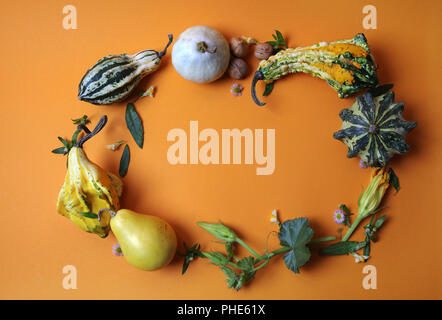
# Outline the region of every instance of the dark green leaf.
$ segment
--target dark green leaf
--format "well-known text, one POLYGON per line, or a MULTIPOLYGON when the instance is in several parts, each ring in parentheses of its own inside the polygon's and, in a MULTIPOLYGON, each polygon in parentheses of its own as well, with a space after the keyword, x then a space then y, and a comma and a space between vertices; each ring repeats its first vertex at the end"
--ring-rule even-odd
POLYGON ((365 242, 366 242, 366 246, 364 247, 363 254, 365 256, 370 256, 371 247, 370 246, 370 242, 367 238, 369 237, 367 235, 365 242))
POLYGON ((76 119, 72 119, 73 123, 79 125, 83 124, 84 125, 88 124, 89 122, 90 124, 90 120, 89 120, 87 115, 83 115, 83 117, 76 119))
POLYGON ((396 191, 397 193, 400 189, 400 185, 399 180, 397 176, 392 168, 389 168, 389 181, 392 186, 396 189, 396 191))
POLYGON ((285 40, 280 31, 276 30, 277 39, 279 43, 279 45, 284 47, 287 48, 287 44, 286 44, 285 40))
POLYGON ((341 204, 340 206, 339 204, 339 208, 344 211, 345 214, 348 215, 352 215, 352 213, 351 212, 345 204, 341 204))
POLYGON ((325 255, 341 255, 348 254, 352 252, 356 251, 366 246, 366 242, 364 241, 360 242, 354 241, 343 241, 324 247, 319 250, 319 253, 325 255))
POLYGON ((82 130, 83 129, 77 129, 74 133, 72 137, 71 144, 72 146, 76 144, 77 143, 77 139, 79 134, 82 130))
POLYGON ((78 213, 88 218, 97 219, 98 219, 98 215, 91 212, 80 212, 78 213))
POLYGON ((283 259, 287 267, 295 273, 299 273, 298 267, 300 267, 306 263, 310 258, 311 254, 307 245, 313 237, 313 229, 309 228, 308 218, 298 218, 285 221, 281 226, 278 235, 281 245, 290 247, 293 249, 285 254, 283 259))
POLYGON ((143 148, 144 136, 144 132, 142 122, 132 103, 128 103, 127 105, 125 117, 127 126, 132 136, 137 144, 140 148, 143 148))
POLYGON ((62 137, 58 137, 58 138, 62 143, 66 148, 68 146, 68 142, 64 139, 62 137))
POLYGON ((228 288, 236 288, 239 278, 239 276, 230 268, 226 266, 220 266, 221 269, 226 276, 227 277, 226 281, 228 284, 228 288))
POLYGON ((386 218, 386 215, 382 216, 381 218, 377 219, 374 225, 376 229, 379 229, 383 224, 386 218))
POLYGON ((184 274, 187 270, 190 263, 191 262, 197 257, 201 257, 202 255, 200 250, 200 246, 198 243, 189 248, 184 241, 184 246, 186 250, 186 253, 184 254, 176 253, 180 256, 184 256, 184 260, 182 270, 182 274, 184 274))
POLYGON ((59 154, 66 154, 66 147, 59 147, 61 148, 57 148, 53 150, 52 149, 52 153, 59 154))
POLYGON ((130 152, 129 147, 126 143, 126 145, 122 154, 122 156, 120 160, 119 173, 120 177, 124 177, 127 173, 128 168, 130 161, 130 152))
POLYGON ((369 91, 372 95, 373 97, 377 97, 382 95, 386 93, 392 88, 393 88, 393 84, 387 84, 385 85, 377 86, 377 87, 369 89, 369 91))
POLYGON ((274 82, 270 83, 266 83, 265 90, 263 94, 263 96, 268 96, 272 91, 274 87, 274 82))

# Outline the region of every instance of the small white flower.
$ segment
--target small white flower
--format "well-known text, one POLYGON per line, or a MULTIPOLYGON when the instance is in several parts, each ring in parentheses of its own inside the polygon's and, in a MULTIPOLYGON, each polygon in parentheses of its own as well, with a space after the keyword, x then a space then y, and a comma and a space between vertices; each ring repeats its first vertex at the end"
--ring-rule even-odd
POLYGON ((371 257, 363 255, 362 256, 356 253, 352 253, 352 254, 355 259, 355 263, 364 262, 365 262, 371 257))
POLYGON ((280 224, 280 222, 278 218, 278 214, 276 209, 274 209, 271 214, 270 218, 270 222, 275 223, 278 227, 280 224))
POLYGON ((146 96, 148 96, 152 98, 154 97, 154 92, 155 88, 153 85, 149 87, 143 94, 144 98, 146 96))

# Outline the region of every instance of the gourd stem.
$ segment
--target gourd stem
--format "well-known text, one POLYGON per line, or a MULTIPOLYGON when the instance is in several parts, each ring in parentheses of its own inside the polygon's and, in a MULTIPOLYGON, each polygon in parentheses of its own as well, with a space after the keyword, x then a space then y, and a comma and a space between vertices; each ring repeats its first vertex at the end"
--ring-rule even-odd
POLYGON ((212 54, 216 52, 217 48, 215 47, 214 47, 211 49, 210 50, 206 42, 202 41, 197 43, 197 51, 202 53, 206 53, 207 52, 212 54))
POLYGON ((163 51, 159 52, 158 54, 159 58, 160 58, 166 54, 168 48, 172 42, 173 40, 173 36, 174 35, 170 34, 168 35, 169 41, 163 51))
POLYGON ((101 208, 97 214, 98 220, 100 223, 101 221, 101 215, 104 213, 102 212, 107 212, 109 213, 111 217, 115 217, 117 213, 117 212, 114 211, 110 209, 104 208, 102 210, 101 208))
MULTIPOLYGON (((106 125, 107 121, 107 116, 105 115, 103 116, 102 116, 97 125, 93 130, 94 131, 90 132, 79 140, 75 146, 81 148, 85 142, 91 138, 99 132, 100 132, 102 128, 106 125)), ((86 132, 90 130, 86 128, 88 130, 86 132)))
POLYGON ((262 102, 258 100, 258 99, 256 96, 256 85, 259 80, 263 80, 264 78, 262 72, 258 70, 258 71, 255 72, 252 82, 251 89, 251 93, 253 101, 259 106, 263 106, 266 104, 262 102))
POLYGON ((82 129, 86 134, 90 134, 92 132, 85 126, 87 125, 82 124, 78 126, 77 129, 82 129))

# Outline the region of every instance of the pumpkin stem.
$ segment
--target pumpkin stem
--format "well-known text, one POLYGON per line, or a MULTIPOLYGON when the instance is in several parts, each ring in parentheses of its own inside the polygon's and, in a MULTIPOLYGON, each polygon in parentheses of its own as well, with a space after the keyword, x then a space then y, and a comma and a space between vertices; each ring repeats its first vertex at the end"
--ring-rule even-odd
POLYGON ((251 89, 251 93, 253 101, 259 106, 263 106, 266 104, 263 102, 259 101, 257 97, 256 96, 256 84, 259 80, 263 80, 264 78, 262 72, 258 70, 258 71, 255 72, 252 82, 251 89))
POLYGON ((110 214, 111 218, 115 217, 117 214, 118 213, 110 209, 104 208, 102 210, 101 208, 97 214, 98 220, 100 223, 101 221, 101 217, 103 213, 104 212, 108 212, 110 214))
POLYGON ((197 51, 203 53, 207 52, 212 54, 216 52, 217 48, 215 47, 211 49, 209 49, 208 45, 203 41, 197 43, 197 51))
POLYGON ((100 132, 102 128, 106 125, 107 121, 107 116, 105 115, 103 116, 102 116, 97 125, 92 132, 85 126, 81 126, 83 129, 87 134, 78 141, 75 146, 78 147, 82 148, 84 143, 88 140, 94 136, 99 132, 100 132), (89 134, 88 132, 89 130, 89 134))
POLYGON ((159 52, 158 54, 159 58, 160 58, 166 54, 168 48, 172 42, 173 40, 173 36, 174 35, 170 34, 168 35, 169 41, 163 51, 159 52))

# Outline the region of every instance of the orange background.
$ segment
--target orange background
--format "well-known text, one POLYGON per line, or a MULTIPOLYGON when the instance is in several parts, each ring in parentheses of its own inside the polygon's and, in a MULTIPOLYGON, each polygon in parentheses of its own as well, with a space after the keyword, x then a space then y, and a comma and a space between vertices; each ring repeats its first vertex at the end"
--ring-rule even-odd
MULTIPOLYGON (((237 299, 430 299, 441 298, 440 259, 441 155, 440 38, 442 1, 209 1, 82 1, 69 1, 2 1, 0 5, 1 123, 0 197, 2 205, 0 229, 0 299, 41 299, 237 299), (129 140, 132 157, 125 183, 122 207, 159 216, 170 222, 178 234, 180 243, 200 242, 205 249, 218 248, 212 237, 196 225, 196 221, 222 222, 230 226, 252 247, 263 251, 268 233, 276 228, 268 219, 272 209, 279 208, 281 219, 308 217, 317 237, 335 234, 337 228, 332 215, 340 203, 345 203, 355 212, 358 195, 369 180, 369 171, 358 168, 358 159, 346 159, 346 146, 332 138, 332 133, 341 127, 338 111, 353 104, 353 98, 341 100, 325 82, 303 74, 288 76, 277 83, 264 108, 258 108, 249 97, 251 77, 237 82, 245 87, 242 97, 233 97, 229 91, 234 81, 226 77, 209 85, 198 85, 182 79, 172 67, 169 50, 160 69, 141 83, 141 87, 157 86, 156 97, 139 100, 136 107, 144 122, 145 146, 140 150, 130 136, 124 122, 125 103, 108 106, 96 106, 77 100, 77 86, 85 71, 101 57, 110 54, 133 53, 146 49, 162 49, 170 32, 176 37, 187 28, 200 23, 220 30, 226 37, 248 35, 262 41, 269 40, 275 28, 281 31, 291 47, 350 38, 360 31, 365 33, 378 64, 380 83, 395 83, 396 100, 405 102, 404 118, 420 124, 406 139, 412 149, 407 155, 395 157, 391 164, 400 178, 402 188, 398 194, 390 192, 385 200, 388 221, 380 233, 368 263, 377 267, 378 290, 362 289, 363 264, 356 264, 351 256, 322 257, 315 253, 297 276, 286 268, 281 257, 273 259, 268 266, 258 272, 251 284, 238 292, 227 289, 223 273, 203 259, 193 263, 185 275, 181 276, 181 259, 176 258, 171 265, 157 272, 143 272, 132 267, 122 258, 112 255, 113 235, 105 239, 83 232, 55 211, 55 203, 66 172, 66 158, 49 152, 59 146, 57 135, 70 139, 74 129, 71 119, 87 114, 95 125, 101 115, 107 114, 110 122, 99 135, 84 146, 89 158, 109 171, 117 172, 122 149, 115 153, 105 149, 105 145, 123 139, 129 140), (167 132, 180 127, 189 132, 189 120, 198 120, 200 129, 247 128, 276 128, 276 170, 271 176, 256 176, 256 165, 170 165, 167 160, 167 132), (64 30, 62 8, 69 3, 77 7, 78 30, 64 30), (378 30, 364 30, 362 7, 368 4, 377 6, 378 30), (78 290, 65 290, 62 286, 64 265, 74 265, 77 269, 78 290)), ((269 236, 270 249, 279 247, 276 236, 269 236)), ((251 55, 247 59, 253 71, 259 62, 251 55)), ((360 230, 352 239, 363 239, 360 230)))

